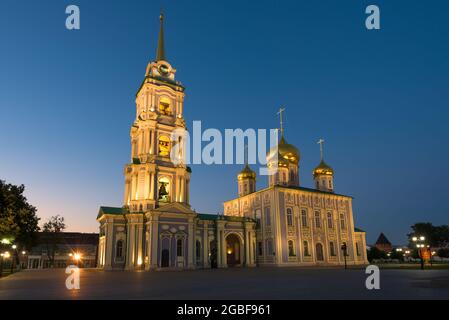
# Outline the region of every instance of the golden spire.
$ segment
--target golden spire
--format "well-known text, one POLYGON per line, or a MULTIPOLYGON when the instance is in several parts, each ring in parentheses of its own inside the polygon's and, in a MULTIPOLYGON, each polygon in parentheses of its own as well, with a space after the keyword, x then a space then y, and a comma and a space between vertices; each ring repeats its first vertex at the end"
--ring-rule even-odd
POLYGON ((164 38, 164 34, 163 25, 164 15, 161 8, 160 19, 160 29, 159 34, 157 51, 156 56, 156 61, 158 61, 162 60, 166 61, 165 53, 164 38))

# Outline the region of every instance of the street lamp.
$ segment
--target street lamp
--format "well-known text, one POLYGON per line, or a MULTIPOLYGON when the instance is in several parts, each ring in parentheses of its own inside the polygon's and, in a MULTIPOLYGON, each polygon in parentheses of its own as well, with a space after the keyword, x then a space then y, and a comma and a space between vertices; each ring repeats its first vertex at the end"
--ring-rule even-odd
POLYGON ((413 238, 412 236, 412 241, 416 243, 416 247, 418 250, 421 262, 421 270, 424 270, 424 262, 423 251, 425 246, 424 241, 425 243, 425 237, 423 236, 418 236, 420 237, 415 236, 413 238))

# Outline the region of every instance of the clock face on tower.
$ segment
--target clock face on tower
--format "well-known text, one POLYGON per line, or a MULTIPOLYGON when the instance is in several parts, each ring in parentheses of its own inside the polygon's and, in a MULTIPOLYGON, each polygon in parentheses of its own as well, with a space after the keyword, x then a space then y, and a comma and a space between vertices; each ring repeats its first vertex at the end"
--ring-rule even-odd
POLYGON ((166 75, 169 73, 169 67, 167 65, 163 64, 159 66, 159 70, 161 74, 166 75))

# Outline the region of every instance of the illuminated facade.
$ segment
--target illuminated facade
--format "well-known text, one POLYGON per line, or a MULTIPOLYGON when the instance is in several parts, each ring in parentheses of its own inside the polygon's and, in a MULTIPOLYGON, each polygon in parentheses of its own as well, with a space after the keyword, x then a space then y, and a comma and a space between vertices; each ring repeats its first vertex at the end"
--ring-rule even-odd
POLYGON ((130 163, 124 167, 125 187, 122 207, 100 207, 97 220, 100 224, 98 266, 106 270, 118 269, 127 270, 158 270, 163 268, 184 269, 237 266, 280 265, 341 264, 343 260, 340 244, 346 243, 348 250, 347 260, 351 263, 366 264, 365 233, 354 229, 351 197, 333 194, 333 170, 322 162, 314 173, 317 189, 299 188, 299 151, 282 137, 278 146, 269 153, 268 164, 279 169, 269 177, 269 187, 256 192, 256 175, 247 165, 238 176, 238 198, 224 203, 224 215, 199 214, 191 209, 189 201, 191 170, 181 161, 173 163, 173 152, 178 159, 183 159, 184 148, 182 138, 172 141, 172 132, 186 127, 183 115, 184 86, 175 79, 176 71, 165 57, 163 26, 163 16, 161 16, 158 46, 155 61, 149 63, 146 69, 144 80, 136 95, 136 117, 130 131, 131 145, 130 163))

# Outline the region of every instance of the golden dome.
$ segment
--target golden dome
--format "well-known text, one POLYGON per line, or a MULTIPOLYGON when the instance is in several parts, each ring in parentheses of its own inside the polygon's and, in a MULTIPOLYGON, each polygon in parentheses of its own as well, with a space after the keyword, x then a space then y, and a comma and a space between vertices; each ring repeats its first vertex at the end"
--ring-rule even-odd
POLYGON ((250 169, 250 168, 247 163, 242 171, 238 174, 238 180, 249 179, 256 179, 256 173, 250 169))
POLYGON ((282 158, 288 160, 288 162, 292 163, 296 165, 297 165, 300 159, 300 153, 298 149, 293 145, 287 143, 284 137, 282 136, 277 146, 271 149, 268 154, 268 159, 272 159, 273 157, 276 153, 277 150, 279 159, 282 158))
MULTIPOLYGON (((285 167, 283 168, 288 168, 289 164, 289 161, 285 158, 279 153, 278 152, 277 159, 277 167, 280 168, 285 167)), ((275 157, 269 157, 268 164, 268 168, 272 168, 275 157)))
POLYGON ((320 175, 331 175, 331 177, 334 173, 333 169, 324 162, 324 160, 321 160, 320 164, 313 170, 313 176, 316 177, 320 175))

